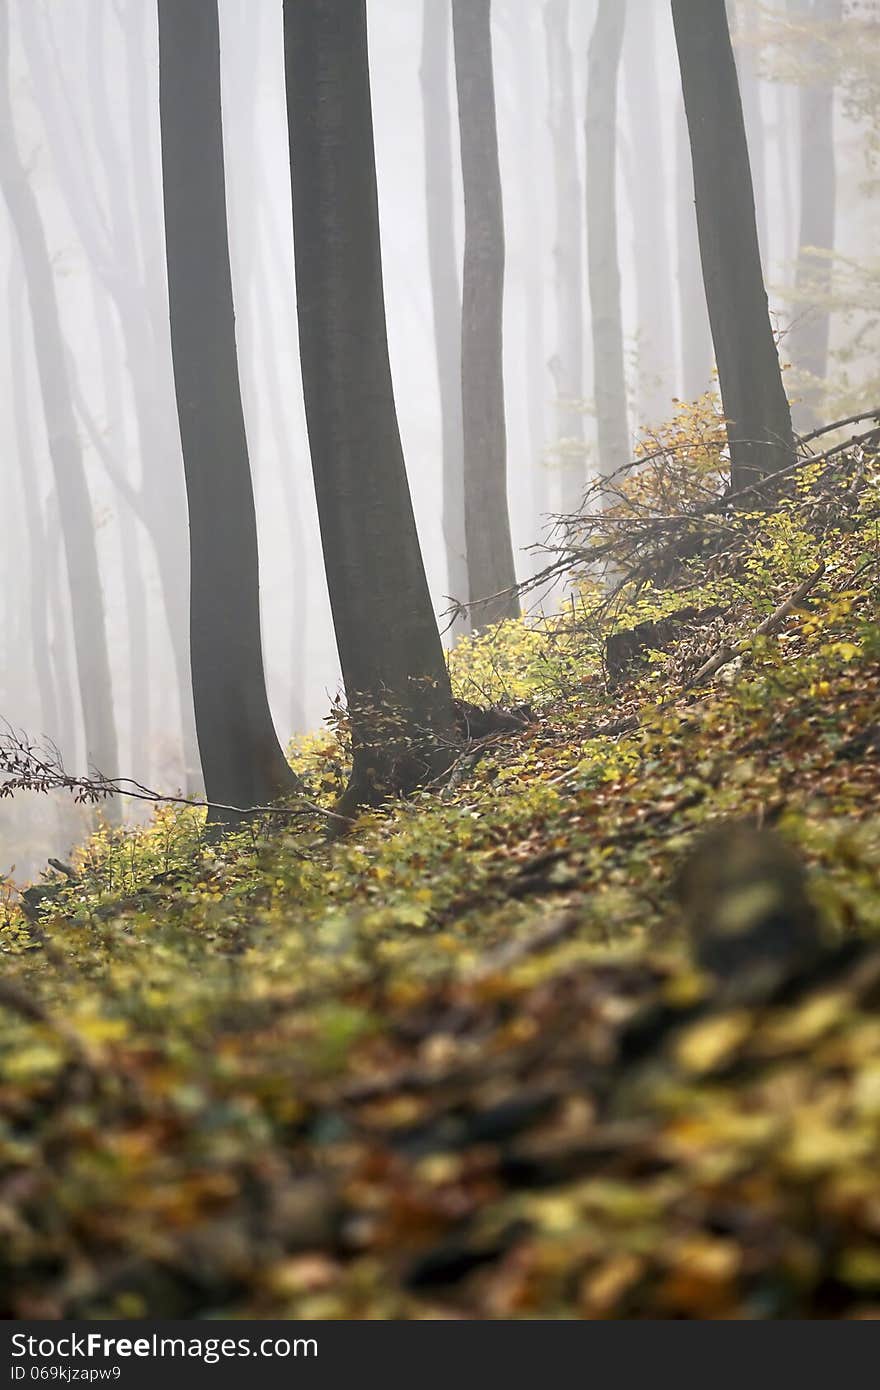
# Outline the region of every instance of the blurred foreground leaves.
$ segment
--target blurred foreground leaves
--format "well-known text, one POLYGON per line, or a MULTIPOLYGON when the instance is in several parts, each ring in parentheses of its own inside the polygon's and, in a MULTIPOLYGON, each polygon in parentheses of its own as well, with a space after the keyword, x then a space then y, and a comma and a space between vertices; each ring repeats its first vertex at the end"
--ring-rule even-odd
MULTIPOLYGON (((275 1317, 877 1317, 880 1307, 880 858, 880 635, 875 604, 878 490, 872 463, 854 516, 803 506, 763 518, 730 565, 679 573, 675 593, 640 590, 615 616, 620 629, 678 614, 673 641, 610 682, 602 668, 602 636, 582 620, 589 582, 562 617, 544 625, 507 624, 457 649, 452 668, 463 698, 534 703, 539 720, 468 755, 449 783, 360 819, 347 839, 327 846, 320 832, 252 826, 219 842, 206 835, 199 812, 161 812, 146 833, 100 833, 25 906, 4 895, 0 969, 0 1313, 13 1317, 241 1315, 275 1317), (765 873, 734 863, 734 824, 774 828, 793 849, 781 898, 765 873), (748 636, 822 558, 826 576, 773 640, 748 636), (680 676, 733 637, 743 653, 709 685, 687 691, 680 676), (798 930, 773 938, 754 926, 790 913, 798 930), (691 851, 714 826, 706 876, 691 851)), ((317 797, 330 798, 345 780, 345 742, 336 733, 304 742, 294 757, 317 797)))

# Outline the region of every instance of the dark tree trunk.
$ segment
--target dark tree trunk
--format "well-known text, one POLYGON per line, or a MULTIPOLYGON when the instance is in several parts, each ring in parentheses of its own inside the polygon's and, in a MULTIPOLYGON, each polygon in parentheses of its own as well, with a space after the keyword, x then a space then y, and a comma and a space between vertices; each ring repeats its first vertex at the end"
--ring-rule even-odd
POLYGON ((677 266, 680 331, 681 380, 680 393, 683 400, 692 401, 704 395, 712 385, 713 352, 704 285, 701 272, 699 243, 694 198, 693 172, 686 119, 683 104, 678 111, 676 123, 677 247, 677 266))
POLYGON ((617 207, 617 136, 618 82, 626 16, 626 0, 600 0, 589 48, 586 131, 587 184, 587 230, 594 369, 594 389, 597 423, 600 476, 610 479, 631 457, 627 409, 621 305, 617 207))
MULTIPOLYGON (((39 210, 15 141, 9 86, 8 39, 8 5, 0 4, 0 181, 21 256, 34 336, 35 353, 62 533, 71 599, 78 682, 86 736, 86 753, 90 768, 110 777, 119 773, 104 606, 91 503, 73 409, 51 261, 39 210)), ((114 801, 105 804, 109 820, 117 815, 114 801)))
MULTIPOLYGON (((227 230, 220 96, 219 33, 216 0, 159 0, 160 109, 171 337, 190 525, 190 649, 197 735, 208 802, 245 808, 265 804, 299 786, 285 759, 273 725, 266 693, 260 633, 258 557, 255 512, 238 376, 227 230)), ((215 819, 235 819, 230 813, 213 812, 215 819)))
MULTIPOLYGON (((443 479, 443 526, 450 596, 464 602, 470 597, 465 519, 461 352, 461 291, 456 257, 450 103, 449 98, 451 13, 449 0, 424 0, 422 57, 420 71, 424 121, 428 250, 441 412, 443 479)), ((452 632, 466 631, 470 622, 458 620, 452 632)))
POLYGON ((395 408, 386 331, 368 56, 365 0, 284 0, 284 34, 300 355, 313 471, 330 600, 353 733, 354 767, 342 810, 410 790, 449 763, 454 721, 450 685, 419 546, 395 408))
POLYGON ((623 63, 631 139, 631 203, 634 217, 633 240, 639 327, 638 356, 639 367, 638 418, 643 425, 658 426, 671 415, 673 392, 673 262, 666 221, 670 182, 665 145, 657 60, 656 0, 628 0, 626 36, 623 63))
POLYGON ((551 361, 556 390, 557 448, 561 490, 561 511, 572 514, 581 510, 586 484, 583 401, 585 397, 583 360, 584 300, 583 194, 578 146, 579 129, 575 108, 573 62, 570 35, 570 0, 549 0, 544 10, 548 65, 549 123, 553 155, 556 217, 554 255, 557 339, 555 353, 551 361))
MULTIPOLYGON (((797 429, 806 433, 817 424, 817 410, 827 375, 830 321, 827 303, 832 283, 832 257, 835 239, 837 181, 834 135, 834 82, 830 79, 804 83, 800 88, 800 180, 801 202, 795 316, 786 342, 793 363, 804 379, 799 391, 801 399, 794 412, 797 429)), ((842 0, 806 0, 802 8, 817 32, 810 57, 819 66, 830 64, 821 32, 842 20, 842 0)))
POLYGON ((505 245, 495 106, 491 29, 491 0, 453 0, 453 28, 465 215, 465 239, 462 296, 462 335, 461 342, 466 534, 470 591, 474 622, 481 627, 519 614, 519 603, 512 590, 516 582, 507 497, 506 433, 503 373, 503 301, 505 245))
POLYGON ((731 484, 735 490, 792 462, 794 451, 790 411, 783 385, 762 273, 746 135, 732 47, 723 0, 671 0, 692 155, 701 259, 731 455, 731 484))

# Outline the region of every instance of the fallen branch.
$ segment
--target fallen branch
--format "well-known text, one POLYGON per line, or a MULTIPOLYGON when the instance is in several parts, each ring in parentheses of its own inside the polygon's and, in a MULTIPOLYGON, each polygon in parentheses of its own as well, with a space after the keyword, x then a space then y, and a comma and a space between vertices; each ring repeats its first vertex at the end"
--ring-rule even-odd
MULTIPOLYGON (((799 586, 797 590, 755 629, 753 637, 772 635, 785 619, 809 593, 825 572, 824 562, 799 586)), ((709 658, 686 683, 683 688, 688 689, 706 682, 740 653, 741 648, 724 645, 709 658)))

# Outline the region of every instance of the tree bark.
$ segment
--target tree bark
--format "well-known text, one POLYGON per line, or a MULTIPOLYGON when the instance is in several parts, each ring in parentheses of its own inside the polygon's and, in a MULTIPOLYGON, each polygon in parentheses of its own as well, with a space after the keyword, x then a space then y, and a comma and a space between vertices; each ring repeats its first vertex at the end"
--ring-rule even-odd
POLYGON ((369 72, 365 0, 284 0, 284 35, 300 356, 315 489, 331 606, 351 722, 354 758, 352 779, 341 810, 410 790, 449 764, 454 721, 450 685, 419 546, 395 408, 386 329, 369 72))
POLYGON ((544 10, 550 103, 549 125, 553 154, 556 226, 554 252, 557 340, 555 353, 551 362, 556 390, 557 451, 560 475, 561 511, 567 515, 581 510, 587 481, 584 433, 584 346, 583 189, 580 175, 572 50, 570 38, 570 0, 548 0, 544 10))
POLYGON ((587 170, 586 190, 589 281, 593 341, 594 383, 600 475, 608 479, 626 464, 631 454, 627 408, 621 304, 617 208, 617 92, 626 16, 626 0, 600 0, 589 47, 586 130, 587 170))
POLYGON ((685 111, 681 104, 676 121, 677 248, 677 271, 680 327, 681 398, 686 401, 696 400, 708 391, 712 384, 713 350, 704 286, 701 272, 699 243, 694 198, 693 172, 685 111))
MULTIPOLYGON (((836 218, 837 177, 834 138, 834 84, 831 79, 804 82, 799 89, 800 125, 800 189, 801 195, 799 249, 795 281, 796 295, 795 316, 786 342, 793 364, 804 378, 794 410, 795 426, 803 434, 817 425, 817 411, 827 376, 830 321, 827 301, 831 291, 836 218)), ((842 0, 804 0, 803 8, 818 31, 809 58, 818 65, 829 62, 821 30, 841 22, 843 11, 842 0)))
POLYGON ((794 456, 790 410, 783 386, 762 272, 746 135, 732 47, 723 0, 671 0, 692 155, 701 259, 731 456, 731 485, 735 490, 790 463, 794 456))
MULTIPOLYGON (((470 595, 466 541, 462 401, 461 339, 461 291, 456 257, 450 103, 449 96, 451 13, 449 0, 424 0, 422 49, 420 73, 422 93, 425 147, 428 252, 441 413, 443 476, 443 529, 450 596, 465 603, 470 595)), ((468 630, 470 621, 459 619, 452 627, 453 634, 468 630)))
MULTIPOLYGON (((91 504, 73 408, 51 262, 39 210, 15 141, 9 85, 8 4, 0 3, 0 181, 21 256, 33 329, 36 360, 62 532, 71 599, 78 682, 86 736, 86 756, 90 768, 108 776, 118 775, 116 736, 103 595, 91 504)), ((117 810, 111 801, 106 808, 107 819, 114 819, 117 810)))
MULTIPOLYGON (((196 726, 208 802, 247 808, 264 804, 299 787, 278 742, 266 695, 260 632, 258 555, 255 511, 238 376, 227 229, 220 96, 219 31, 216 0, 159 0, 160 108, 171 340, 190 525, 190 647, 196 726)), ((212 811, 214 820, 235 820, 234 813, 212 811)))
POLYGON ((491 31, 491 0, 453 0, 453 30, 465 214, 461 341, 466 539, 472 619, 478 627, 519 615, 519 602, 512 590, 516 582, 507 497, 507 455, 503 371, 503 302, 505 247, 495 105, 491 31))

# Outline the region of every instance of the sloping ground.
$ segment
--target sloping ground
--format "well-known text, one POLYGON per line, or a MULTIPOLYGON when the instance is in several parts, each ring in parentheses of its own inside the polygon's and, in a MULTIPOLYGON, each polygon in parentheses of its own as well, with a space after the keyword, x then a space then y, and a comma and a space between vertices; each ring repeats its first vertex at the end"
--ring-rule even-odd
MULTIPOLYGON (((0 1314, 16 1317, 241 1315, 295 1317, 872 1317, 880 1314, 880 766, 880 636, 873 596, 879 559, 877 470, 861 461, 853 506, 804 505, 803 490, 768 519, 744 520, 728 561, 689 561, 669 591, 644 590, 616 615, 617 630, 685 614, 651 636, 664 650, 629 642, 612 685, 602 670, 602 633, 583 619, 586 599, 546 630, 511 623, 455 654, 461 695, 533 701, 539 716, 520 731, 467 752, 447 784, 357 823, 349 837, 328 847, 313 823, 209 841, 196 814, 164 813, 146 836, 99 836, 75 861, 76 878, 46 884, 24 913, 7 903, 0 982, 0 1314), (806 892, 797 865, 763 828, 772 824, 811 869, 806 892), (721 653, 732 657, 694 687, 694 672, 721 653)), ((318 798, 338 786, 345 755, 330 736, 297 753, 318 798)))

